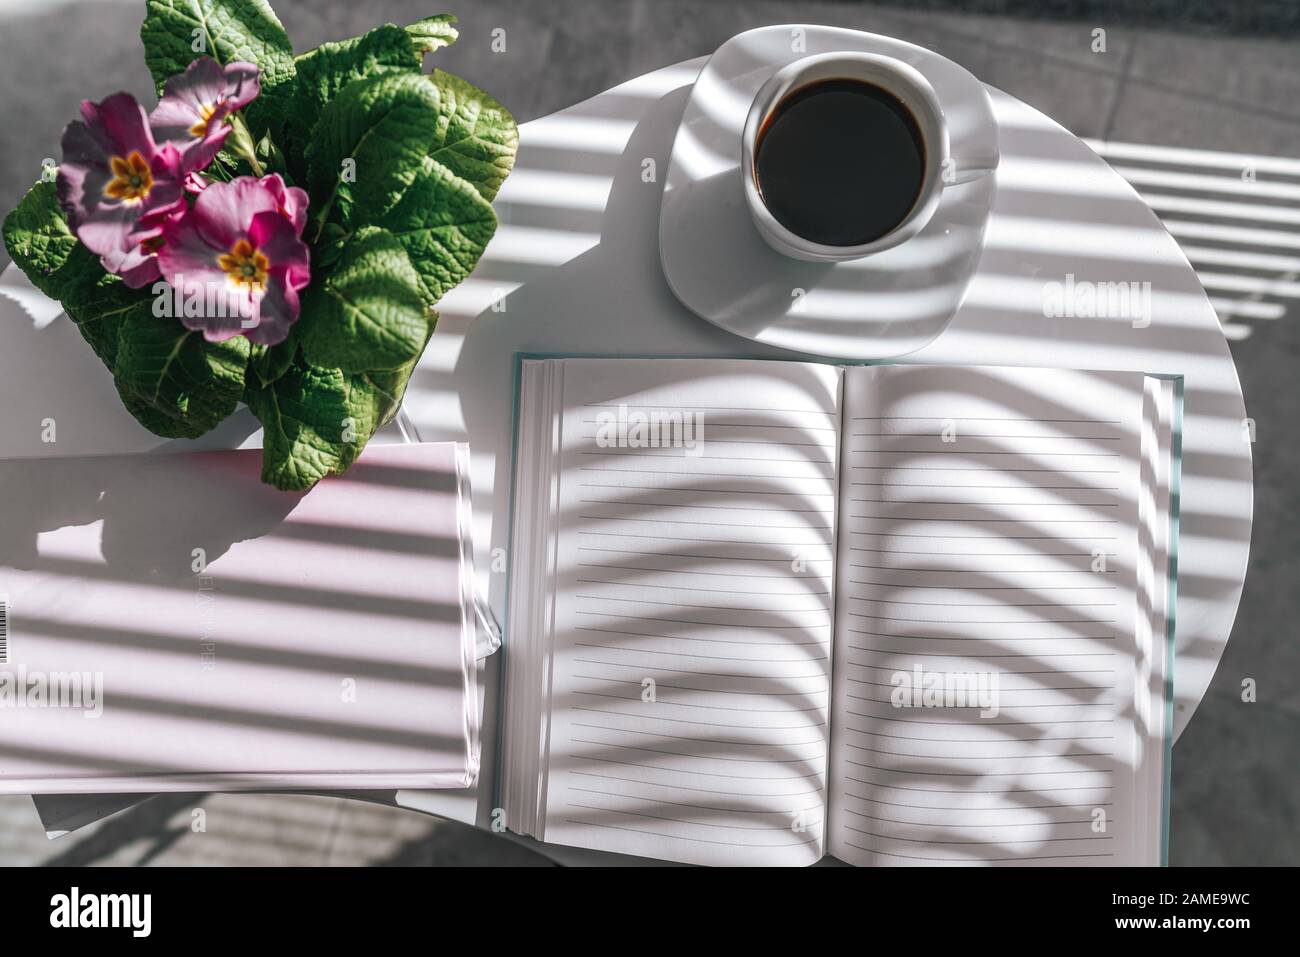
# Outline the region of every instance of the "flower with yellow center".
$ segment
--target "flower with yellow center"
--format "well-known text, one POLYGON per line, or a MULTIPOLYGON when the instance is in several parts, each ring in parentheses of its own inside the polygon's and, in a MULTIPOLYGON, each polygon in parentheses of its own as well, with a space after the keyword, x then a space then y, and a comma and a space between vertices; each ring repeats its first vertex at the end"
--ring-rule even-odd
POLYGON ((119 200, 129 203, 137 203, 147 198, 154 182, 149 165, 138 151, 132 151, 127 157, 115 156, 110 157, 110 168, 114 176, 104 187, 104 195, 112 199, 119 200))
POLYGON ((239 239, 229 252, 218 257, 218 265, 235 287, 246 286, 250 292, 261 292, 265 290, 270 264, 268 258, 247 239, 239 239))
POLYGON ((203 138, 207 136, 212 125, 217 109, 216 105, 204 103, 199 105, 198 110, 199 119, 190 127, 189 132, 194 137, 203 138))

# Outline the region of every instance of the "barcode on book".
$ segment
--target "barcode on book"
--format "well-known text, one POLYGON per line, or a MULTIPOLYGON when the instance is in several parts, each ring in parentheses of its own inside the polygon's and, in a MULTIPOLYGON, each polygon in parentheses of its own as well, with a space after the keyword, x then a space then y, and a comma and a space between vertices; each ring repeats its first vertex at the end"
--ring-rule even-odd
POLYGON ((0 664, 8 664, 8 595, 0 595, 0 664))

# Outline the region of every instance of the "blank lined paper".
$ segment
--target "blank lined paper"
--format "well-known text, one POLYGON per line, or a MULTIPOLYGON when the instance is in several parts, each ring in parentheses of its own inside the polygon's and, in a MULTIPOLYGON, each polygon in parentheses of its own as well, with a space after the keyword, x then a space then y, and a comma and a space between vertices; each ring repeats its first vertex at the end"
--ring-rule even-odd
POLYGON ((822 856, 826 795, 837 480, 839 370, 829 367, 780 363, 685 360, 627 363, 586 360, 565 371, 560 463, 548 783, 545 789, 545 839, 699 863, 807 864, 822 856))
POLYGON ((1132 852, 1132 725, 1138 444, 1142 410, 1142 377, 1137 374, 893 366, 846 372, 838 561, 830 852, 852 863, 879 865, 976 863, 1085 864, 1127 863, 1132 852))
POLYGON ((818 364, 718 359, 560 359, 525 361, 521 378, 502 801, 511 829, 552 842, 697 864, 810 864, 826 853, 859 865, 1146 865, 1159 860, 1166 664, 1159 642, 1170 620, 1175 458, 1176 388, 1135 373, 917 366, 837 368, 818 364))

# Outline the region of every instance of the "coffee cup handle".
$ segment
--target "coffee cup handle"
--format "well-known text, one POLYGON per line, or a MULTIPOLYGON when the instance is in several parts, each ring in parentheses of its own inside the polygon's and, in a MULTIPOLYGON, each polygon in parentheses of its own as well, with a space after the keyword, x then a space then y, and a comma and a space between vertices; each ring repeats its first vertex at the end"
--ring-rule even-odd
POLYGON ((997 167, 999 160, 998 152, 994 149, 990 152, 978 152, 960 156, 950 155, 942 162, 940 176, 945 187, 969 183, 993 172, 997 167))

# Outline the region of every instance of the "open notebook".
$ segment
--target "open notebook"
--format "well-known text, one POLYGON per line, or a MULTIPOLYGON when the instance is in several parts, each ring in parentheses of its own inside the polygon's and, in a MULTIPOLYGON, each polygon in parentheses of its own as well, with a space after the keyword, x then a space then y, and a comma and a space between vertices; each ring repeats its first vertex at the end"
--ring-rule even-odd
POLYGON ((500 798, 509 828, 547 841, 702 864, 808 864, 827 854, 862 865, 999 864, 1156 864, 1162 857, 1168 753, 1180 383, 1137 373, 893 365, 843 368, 801 362, 687 359, 523 360, 520 378, 500 798))
POLYGON ((467 787, 479 772, 479 726, 467 446, 447 443, 370 446, 346 475, 328 478, 306 493, 282 493, 259 482, 259 450, 0 461, 0 489, 7 504, 0 525, 0 737, 0 793, 84 794, 110 792, 336 788, 373 789, 467 787))

